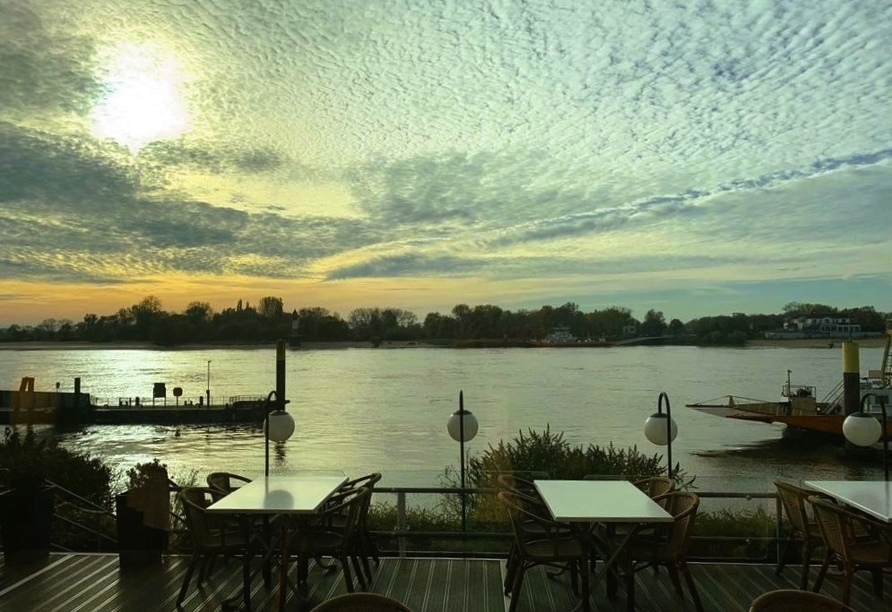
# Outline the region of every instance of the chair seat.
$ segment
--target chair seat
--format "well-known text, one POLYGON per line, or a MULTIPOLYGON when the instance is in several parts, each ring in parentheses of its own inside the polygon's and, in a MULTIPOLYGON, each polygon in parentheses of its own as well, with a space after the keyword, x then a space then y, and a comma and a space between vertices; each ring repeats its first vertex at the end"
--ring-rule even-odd
POLYGON ((871 541, 861 541, 851 548, 851 558, 856 564, 863 565, 889 566, 892 562, 892 551, 888 542, 881 540, 875 540, 871 541))
POLYGON ((567 561, 577 559, 584 553, 584 549, 580 541, 575 538, 561 538, 552 540, 532 540, 523 543, 523 550, 524 556, 531 560, 540 561, 546 560, 557 561, 567 561))

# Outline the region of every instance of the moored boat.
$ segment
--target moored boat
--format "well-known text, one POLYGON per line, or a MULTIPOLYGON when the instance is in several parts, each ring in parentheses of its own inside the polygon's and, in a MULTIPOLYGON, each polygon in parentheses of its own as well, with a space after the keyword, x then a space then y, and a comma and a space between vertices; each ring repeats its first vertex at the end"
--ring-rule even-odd
POLYGON ((261 423, 267 411, 266 396, 258 395, 245 395, 229 397, 226 403, 219 405, 207 404, 202 401, 181 403, 177 395, 175 404, 168 403, 166 396, 156 403, 157 397, 147 400, 136 398, 120 399, 115 403, 93 403, 90 393, 81 393, 79 379, 75 379, 75 392, 54 391, 50 392, 34 391, 34 378, 25 377, 18 390, 0 390, 0 425, 26 425, 43 424, 66 425, 109 424, 196 424, 219 423, 261 423))
MULTIPOLYGON (((819 402, 813 386, 794 386, 790 379, 791 370, 787 370, 787 379, 782 387, 780 400, 775 401, 754 399, 732 395, 723 396, 713 399, 685 405, 706 414, 745 421, 782 424, 799 430, 843 437, 842 425, 846 416, 842 403, 843 387, 842 381, 819 402)), ((866 411, 875 415, 882 420, 881 401, 892 413, 892 365, 889 358, 892 341, 892 331, 888 331, 880 370, 870 370, 867 376, 860 379, 860 396, 866 411)), ((887 435, 892 436, 892 420, 887 420, 885 424, 887 435)))

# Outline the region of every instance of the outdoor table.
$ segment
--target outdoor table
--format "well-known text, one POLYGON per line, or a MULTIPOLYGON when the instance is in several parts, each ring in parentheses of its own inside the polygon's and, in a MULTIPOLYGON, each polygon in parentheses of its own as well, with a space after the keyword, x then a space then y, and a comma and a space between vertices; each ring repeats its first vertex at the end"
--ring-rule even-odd
POLYGON ((804 481, 805 486, 830 496, 839 501, 875 518, 888 523, 892 523, 892 483, 881 481, 852 481, 846 480, 826 481, 804 481))
MULTIPOLYGON (((250 528, 251 523, 250 518, 256 516, 267 518, 281 516, 286 520, 283 529, 286 540, 282 548, 282 557, 280 563, 280 579, 278 595, 278 610, 284 609, 287 586, 300 598, 300 592, 288 582, 287 572, 289 552, 287 542, 290 521, 297 520, 300 530, 300 521, 316 514, 320 508, 347 480, 346 475, 316 474, 300 474, 291 476, 273 476, 258 478, 228 494, 207 508, 208 513, 235 514, 243 518, 242 523, 250 528)), ((271 542, 265 541, 266 557, 272 552, 271 542)))
MULTIPOLYGON (((605 555, 605 564, 590 585, 592 589, 613 567, 622 551, 642 527, 660 523, 670 523, 674 520, 672 516, 632 483, 624 480, 599 481, 595 480, 534 480, 534 485, 548 508, 554 520, 579 526, 587 534, 595 524, 601 523, 613 527, 622 524, 631 527, 617 545, 605 555)), ((582 609, 588 612, 590 593, 585 593, 582 599, 582 609)), ((588 571, 588 562, 585 556, 582 571, 588 571)))

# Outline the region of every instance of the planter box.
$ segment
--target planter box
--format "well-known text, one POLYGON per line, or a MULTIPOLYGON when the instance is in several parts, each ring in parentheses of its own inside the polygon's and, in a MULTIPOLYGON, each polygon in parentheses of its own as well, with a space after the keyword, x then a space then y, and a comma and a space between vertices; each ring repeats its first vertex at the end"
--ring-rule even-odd
POLYGON ((160 565, 162 553, 166 546, 168 534, 166 530, 145 526, 143 519, 143 513, 128 504, 128 492, 116 496, 116 516, 117 534, 119 546, 119 567, 122 571, 135 570, 150 565, 156 564, 160 565))
POLYGON ((45 487, 35 490, 11 489, 0 494, 0 531, 2 538, 4 562, 10 565, 33 563, 41 561, 48 557, 51 546, 55 496, 52 487, 45 487))

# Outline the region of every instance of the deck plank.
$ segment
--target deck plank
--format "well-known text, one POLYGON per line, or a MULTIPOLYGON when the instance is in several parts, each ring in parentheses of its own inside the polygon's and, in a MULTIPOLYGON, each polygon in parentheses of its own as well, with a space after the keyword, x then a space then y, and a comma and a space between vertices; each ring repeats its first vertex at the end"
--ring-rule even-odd
MULTIPOLYGON (((53 554, 45 564, 24 569, 0 564, 0 609, 42 612, 169 612, 176 610, 175 601, 188 564, 188 557, 165 556, 161 564, 134 571, 120 571, 116 554, 73 554, 53 554)), ((384 558, 376 568, 370 589, 405 602, 414 612, 504 612, 509 600, 503 596, 504 559, 417 558, 384 558)), ((797 588, 798 568, 789 566, 779 578, 771 565, 717 563, 692 565, 692 572, 706 612, 747 612, 753 599, 763 592, 780 588, 797 588)), ((579 604, 567 575, 551 577, 540 567, 527 571, 517 612, 564 612, 579 604)), ((183 612, 218 611, 224 598, 239 597, 241 585, 240 561, 218 562, 214 572, 199 588, 191 584, 182 608, 183 612)), ((666 571, 642 571, 636 577, 636 612, 693 612, 694 607, 686 590, 684 600, 677 599, 666 571)), ((885 574, 886 601, 875 600, 869 573, 857 574, 851 607, 860 612, 892 612, 892 574, 885 574)), ((312 606, 347 590, 340 569, 327 570, 311 563, 309 578, 309 598, 312 606)), ((604 584, 598 584, 592 595, 593 609, 603 612, 626 612, 626 601, 622 585, 615 600, 607 600, 604 584)), ((262 611, 273 609, 276 591, 275 579, 269 587, 258 577, 252 585, 252 609, 262 611)), ((837 599, 841 594, 840 580, 830 577, 821 592, 837 599)), ((299 610, 297 599, 289 592, 285 610, 299 610)), ((817 573, 814 568, 810 575, 812 582, 817 573)))

